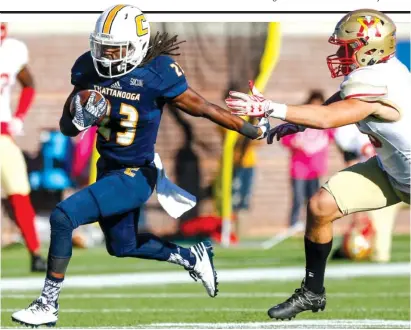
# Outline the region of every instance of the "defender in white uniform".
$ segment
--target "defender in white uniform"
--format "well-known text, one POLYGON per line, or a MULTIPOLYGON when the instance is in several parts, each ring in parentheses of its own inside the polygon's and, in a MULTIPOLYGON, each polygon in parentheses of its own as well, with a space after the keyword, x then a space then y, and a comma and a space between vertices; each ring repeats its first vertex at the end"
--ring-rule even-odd
POLYGON ((7 37, 7 27, 6 23, 1 23, 0 52, 0 123, 1 127, 0 142, 1 156, 0 160, 1 170, 1 184, 2 190, 7 196, 15 220, 22 233, 31 257, 31 271, 39 271, 44 272, 46 269, 46 261, 40 257, 40 244, 37 235, 34 223, 35 215, 29 195, 30 189, 25 161, 22 152, 14 140, 13 137, 22 133, 24 118, 32 102, 35 92, 32 75, 27 67, 28 59, 28 50, 24 43, 15 39, 7 37), (22 88, 18 105, 14 114, 11 109, 11 89, 17 80, 22 88))
POLYGON ((326 262, 332 246, 332 222, 348 214, 384 208, 401 202, 410 203, 411 136, 409 130, 411 119, 411 100, 409 96, 411 88, 410 74, 407 68, 395 58, 396 40, 396 27, 393 21, 383 13, 368 8, 347 13, 337 24, 329 42, 340 47, 335 54, 327 57, 327 63, 333 78, 345 75, 340 91, 335 94, 323 105, 308 105, 296 106, 277 103, 267 99, 250 84, 252 95, 235 92, 230 92, 230 97, 226 99, 226 103, 236 114, 260 117, 274 117, 290 122, 274 128, 268 134, 268 143, 272 143, 274 137, 280 138, 308 127, 322 129, 339 127, 355 123, 361 131, 368 135, 378 155, 364 162, 352 166, 334 175, 310 200, 307 215, 307 223, 305 237, 306 275, 302 285, 288 300, 270 309, 268 313, 271 318, 282 319, 291 319, 301 312, 308 310, 316 311, 324 309, 326 304, 324 277, 326 262))
MULTIPOLYGON (((406 204, 402 202, 391 206, 373 211, 353 213, 353 226, 361 225, 364 220, 369 221, 374 230, 371 240, 371 253, 369 257, 371 261, 380 262, 388 262, 391 258, 392 236, 395 219, 399 211, 403 208, 410 207, 406 204)), ((335 132, 334 138, 337 145, 343 154, 344 160, 347 167, 365 161, 371 157, 375 156, 375 150, 367 136, 359 131, 355 124, 338 127, 335 132)), ((344 247, 338 248, 332 256, 336 259, 349 257, 344 252, 344 247)), ((353 236, 358 235, 358 231, 354 230, 351 225, 345 235, 349 235, 354 238, 353 236)))

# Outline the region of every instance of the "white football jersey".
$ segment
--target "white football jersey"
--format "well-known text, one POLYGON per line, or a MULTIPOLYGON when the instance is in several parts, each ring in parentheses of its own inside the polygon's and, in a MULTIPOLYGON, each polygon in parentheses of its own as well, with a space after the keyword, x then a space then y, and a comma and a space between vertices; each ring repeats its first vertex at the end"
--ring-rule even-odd
POLYGON ((0 47, 0 122, 8 122, 12 119, 12 114, 10 101, 11 97, 11 88, 14 84, 16 80, 16 77, 21 70, 28 62, 28 51, 26 45, 22 42, 12 38, 6 38, 2 43, 0 47))
POLYGON ((377 101, 392 106, 400 112, 401 118, 395 122, 388 122, 374 116, 370 116, 356 124, 362 133, 368 135, 375 148, 380 165, 387 173, 394 187, 409 194, 410 187, 411 145, 411 76, 407 67, 394 57, 387 62, 361 68, 355 70, 346 77, 341 85, 341 97, 344 99, 354 98, 366 101, 377 101))
POLYGON ((350 124, 352 125, 348 125, 336 128, 334 138, 336 143, 343 151, 348 152, 354 153, 361 157, 362 151, 364 147, 370 144, 370 140, 366 134, 361 133, 355 124, 350 124))

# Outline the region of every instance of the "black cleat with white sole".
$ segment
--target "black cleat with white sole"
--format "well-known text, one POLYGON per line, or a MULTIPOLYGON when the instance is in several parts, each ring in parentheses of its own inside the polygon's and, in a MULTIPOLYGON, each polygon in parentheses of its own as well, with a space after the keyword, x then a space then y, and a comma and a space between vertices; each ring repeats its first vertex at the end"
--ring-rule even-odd
POLYGON ((288 299, 284 302, 277 305, 273 307, 268 310, 268 314, 270 318, 284 320, 288 319, 290 320, 300 313, 306 311, 318 312, 319 310, 324 311, 326 304, 326 298, 325 287, 322 293, 318 294, 311 291, 305 288, 303 281, 301 288, 296 289, 294 294, 288 299))

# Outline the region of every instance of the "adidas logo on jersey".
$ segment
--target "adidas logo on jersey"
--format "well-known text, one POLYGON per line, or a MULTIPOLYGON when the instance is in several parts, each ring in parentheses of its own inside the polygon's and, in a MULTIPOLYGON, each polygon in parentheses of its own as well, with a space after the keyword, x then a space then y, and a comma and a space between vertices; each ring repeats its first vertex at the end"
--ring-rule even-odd
POLYGON ((122 89, 122 88, 119 81, 118 81, 114 83, 109 87, 111 88, 118 89, 122 89))

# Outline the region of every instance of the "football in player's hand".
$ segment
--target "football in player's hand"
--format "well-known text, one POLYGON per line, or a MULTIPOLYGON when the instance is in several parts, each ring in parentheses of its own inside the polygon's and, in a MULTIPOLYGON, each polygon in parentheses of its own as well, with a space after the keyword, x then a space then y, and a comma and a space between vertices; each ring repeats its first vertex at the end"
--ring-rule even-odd
POLYGON ((93 90, 82 90, 77 93, 76 93, 72 99, 70 106, 70 112, 72 116, 74 116, 76 112, 76 98, 78 95, 80 99, 80 103, 83 108, 84 108, 89 104, 87 103, 92 102, 88 105, 95 108, 102 99, 104 100, 104 104, 103 106, 105 110, 101 115, 96 113, 96 114, 99 118, 97 122, 97 125, 103 119, 106 114, 107 108, 107 101, 101 93, 97 91, 93 90))

